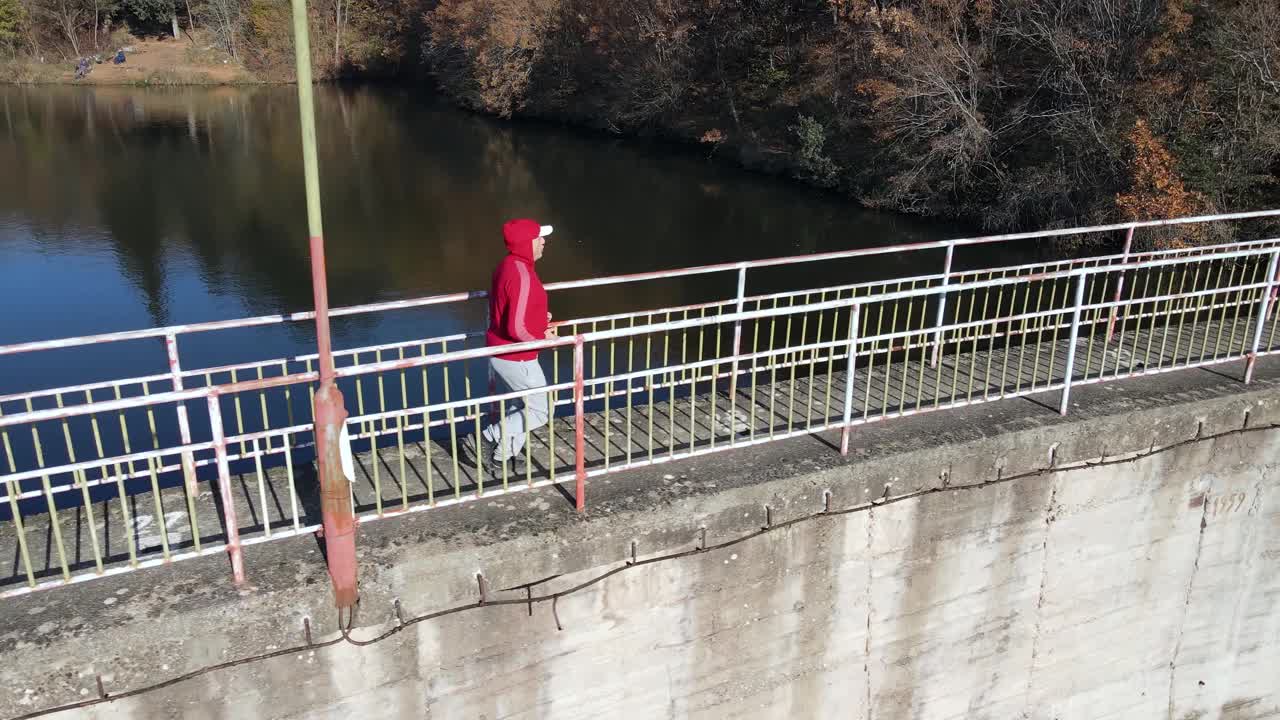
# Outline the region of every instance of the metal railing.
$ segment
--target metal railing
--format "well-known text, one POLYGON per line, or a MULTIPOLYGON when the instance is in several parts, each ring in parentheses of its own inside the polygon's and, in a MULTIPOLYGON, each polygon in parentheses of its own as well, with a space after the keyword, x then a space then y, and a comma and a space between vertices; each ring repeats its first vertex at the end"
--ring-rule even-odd
MULTIPOLYGON (((575 319, 558 324, 563 337, 497 349, 470 346, 478 332, 339 351, 337 374, 354 412, 346 422, 354 452, 352 501, 362 522, 568 481, 580 509, 589 477, 838 428, 843 452, 856 425, 994 400, 1056 391, 1065 414, 1073 386, 1239 360, 1247 383, 1257 356, 1277 352, 1274 305, 1280 240, 1259 240, 1185 249, 1133 252, 1134 228, 1280 215, 1267 212, 946 241, 552 284, 554 290, 716 273, 736 273, 736 296, 706 303, 575 319), (749 269, 941 248, 947 252, 942 273, 757 295, 746 294, 749 269), (1122 252, 1006 267, 953 271, 955 248, 1009 240, 1111 232, 1126 231, 1122 252), (520 456, 498 463, 462 452, 463 441, 491 421, 502 421, 533 394, 544 394, 552 413, 548 426, 526 431, 520 456), (489 357, 522 348, 542 351, 550 382, 534 390, 495 393, 484 370, 489 357)), ((310 401, 317 375, 312 355, 190 370, 180 363, 177 341, 182 334, 306 321, 310 312, 0 347, 0 355, 163 337, 170 373, 25 392, 0 398, 4 496, 0 500, 0 557, 11 558, 0 597, 218 552, 228 552, 236 582, 244 579, 244 547, 318 529, 310 401)), ((484 293, 465 293, 332 311, 344 315, 463 301, 484 293)))

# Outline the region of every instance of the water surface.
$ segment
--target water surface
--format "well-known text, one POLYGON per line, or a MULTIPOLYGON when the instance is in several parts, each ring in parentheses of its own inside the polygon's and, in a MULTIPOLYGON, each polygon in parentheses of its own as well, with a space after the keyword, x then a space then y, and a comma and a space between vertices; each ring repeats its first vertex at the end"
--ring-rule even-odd
MULTIPOLYGON (((941 238, 962 234, 963 228, 870 212, 845 199, 731 168, 692 151, 577 133, 547 125, 505 123, 459 111, 436 99, 404 89, 321 87, 316 96, 331 304, 338 306, 483 288, 503 250, 498 228, 509 216, 530 216, 558 228, 538 271, 552 281, 941 238)), ((93 87, 0 87, 0 344, 310 309, 311 295, 296 99, 293 88, 144 89, 93 87)), ((0 359, 0 393, 166 370, 162 342, 152 341, 0 359)), ((561 318, 730 296, 734 278, 724 275, 560 293, 552 297, 552 309, 561 318)), ((482 304, 471 303, 335 321, 335 347, 344 348, 472 329, 483 321, 482 304)), ((314 346, 309 325, 200 335, 182 340, 183 363, 190 368, 306 352, 314 346)), ((938 271, 942 255, 899 256, 752 274, 749 292, 938 271)))

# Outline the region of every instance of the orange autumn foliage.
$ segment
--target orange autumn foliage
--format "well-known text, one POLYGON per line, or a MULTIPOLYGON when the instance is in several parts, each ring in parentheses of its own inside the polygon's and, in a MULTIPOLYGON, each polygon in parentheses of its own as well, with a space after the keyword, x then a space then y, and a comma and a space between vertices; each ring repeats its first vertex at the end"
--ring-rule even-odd
MULTIPOLYGON (((1201 194, 1187 189, 1175 166, 1173 157, 1143 119, 1138 119, 1129 137, 1133 155, 1131 166, 1132 185, 1129 191, 1116 195, 1116 205, 1123 217, 1129 220, 1145 220, 1189 216, 1209 211, 1209 201, 1201 194)), ((1198 241, 1194 229, 1163 239, 1161 244, 1170 247, 1180 247, 1198 241)))

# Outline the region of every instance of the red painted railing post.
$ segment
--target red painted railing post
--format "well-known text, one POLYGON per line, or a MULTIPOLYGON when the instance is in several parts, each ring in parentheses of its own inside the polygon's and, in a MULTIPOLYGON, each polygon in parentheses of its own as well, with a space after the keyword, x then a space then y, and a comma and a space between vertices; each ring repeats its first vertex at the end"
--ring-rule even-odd
POLYGON ((219 403, 219 395, 215 392, 207 395, 207 403, 217 468, 220 497, 222 502, 226 537, 226 548, 232 567, 234 583, 238 586, 243 584, 245 579, 237 515, 231 485, 225 438, 219 403))
MULTIPOLYGON (((1121 300, 1125 281, 1125 271, 1121 271, 1118 276, 1114 300, 1116 304, 1112 306, 1109 316, 1107 335, 1107 342, 1110 343, 1114 337, 1114 330, 1119 308, 1118 304, 1121 300)), ((1127 264, 1130 257, 1135 227, 1129 227, 1123 249, 1122 264, 1127 264)))

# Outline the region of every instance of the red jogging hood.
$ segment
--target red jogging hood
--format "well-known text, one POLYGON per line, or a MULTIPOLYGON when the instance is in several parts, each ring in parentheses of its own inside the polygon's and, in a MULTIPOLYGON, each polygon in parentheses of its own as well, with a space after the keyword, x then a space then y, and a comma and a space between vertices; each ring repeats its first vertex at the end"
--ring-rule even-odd
MULTIPOLYGON (((541 234, 541 226, 531 219, 515 219, 503 225, 504 241, 509 253, 497 266, 493 274, 489 300, 490 322, 486 335, 486 345, 496 346, 544 339, 547 328, 547 294, 536 272, 533 251, 533 241, 541 234)), ((503 359, 525 361, 537 359, 538 351, 525 351, 496 356, 503 359)))
POLYGON ((503 227, 503 234, 506 247, 511 254, 531 264, 535 262, 533 251, 533 242, 539 235, 541 231, 541 224, 529 219, 517 219, 506 222, 503 227))

